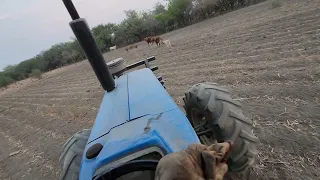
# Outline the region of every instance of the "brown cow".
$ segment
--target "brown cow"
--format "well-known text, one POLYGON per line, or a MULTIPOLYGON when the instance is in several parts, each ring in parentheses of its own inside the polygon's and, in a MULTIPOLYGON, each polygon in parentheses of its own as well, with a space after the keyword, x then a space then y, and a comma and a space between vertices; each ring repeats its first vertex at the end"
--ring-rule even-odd
POLYGON ((156 38, 155 36, 155 41, 158 47, 159 46, 160 46, 162 42, 162 38, 158 36, 156 38))
POLYGON ((151 37, 151 43, 152 45, 155 41, 156 43, 156 37, 151 37))
POLYGON ((158 45, 156 46, 160 46, 162 42, 162 38, 159 36, 156 36, 152 37, 147 37, 143 39, 148 43, 148 45, 155 43, 154 42, 158 45))
POLYGON ((152 37, 145 37, 144 40, 148 43, 148 47, 150 45, 152 37))

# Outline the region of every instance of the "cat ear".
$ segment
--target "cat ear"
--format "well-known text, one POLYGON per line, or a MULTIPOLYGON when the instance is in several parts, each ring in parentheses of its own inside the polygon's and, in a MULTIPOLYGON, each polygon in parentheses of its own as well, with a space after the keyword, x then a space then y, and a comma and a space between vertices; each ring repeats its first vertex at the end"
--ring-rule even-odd
POLYGON ((210 179, 214 180, 216 176, 215 174, 216 164, 215 151, 203 151, 201 154, 202 169, 203 173, 205 179, 210 179))

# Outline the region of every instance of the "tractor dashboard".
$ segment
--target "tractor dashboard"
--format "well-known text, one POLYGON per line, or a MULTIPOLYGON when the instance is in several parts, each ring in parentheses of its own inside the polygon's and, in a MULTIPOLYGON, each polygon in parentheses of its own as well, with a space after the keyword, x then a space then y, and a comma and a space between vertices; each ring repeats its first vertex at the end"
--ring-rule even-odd
POLYGON ((147 179, 145 180, 154 179, 154 174, 159 160, 163 157, 163 153, 160 148, 156 147, 152 147, 145 149, 128 155, 104 166, 103 166, 96 171, 93 178, 95 180, 102 180, 106 179, 110 180, 114 179, 121 180, 128 180, 126 179, 138 180, 147 179))

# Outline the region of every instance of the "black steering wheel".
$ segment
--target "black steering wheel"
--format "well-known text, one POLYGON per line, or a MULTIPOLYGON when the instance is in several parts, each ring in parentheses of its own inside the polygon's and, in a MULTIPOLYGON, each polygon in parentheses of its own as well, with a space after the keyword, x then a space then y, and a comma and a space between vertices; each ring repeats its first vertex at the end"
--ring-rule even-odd
MULTIPOLYGON (((118 167, 113 169, 97 179, 100 180, 116 180, 120 177, 125 175, 131 173, 138 171, 151 171, 155 172, 156 170, 157 165, 159 161, 157 160, 135 160, 128 162, 118 167)), ((153 178, 154 180, 154 177, 153 178)))

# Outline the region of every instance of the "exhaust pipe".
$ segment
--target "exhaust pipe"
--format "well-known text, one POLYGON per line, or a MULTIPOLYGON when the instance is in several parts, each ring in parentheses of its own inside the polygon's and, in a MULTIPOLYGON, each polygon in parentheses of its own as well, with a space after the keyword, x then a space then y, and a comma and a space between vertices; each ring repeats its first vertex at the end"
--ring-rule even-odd
POLYGON ((104 90, 108 92, 112 91, 115 87, 115 83, 114 79, 109 70, 105 62, 102 54, 95 40, 87 23, 85 19, 80 17, 71 0, 63 0, 63 2, 70 15, 72 19, 72 20, 69 24, 72 30, 81 46, 85 53, 100 83, 104 90))

